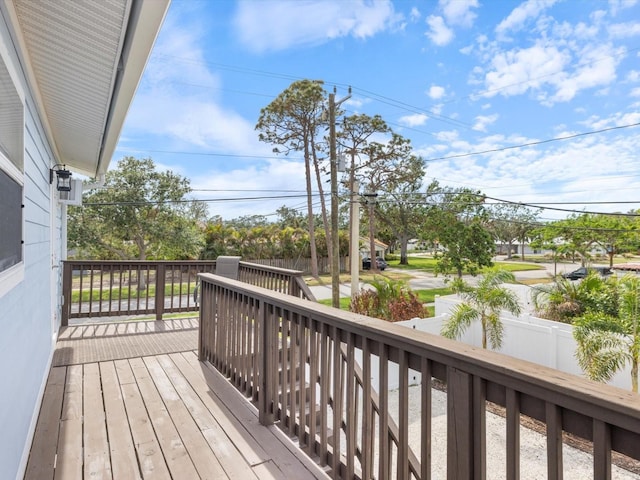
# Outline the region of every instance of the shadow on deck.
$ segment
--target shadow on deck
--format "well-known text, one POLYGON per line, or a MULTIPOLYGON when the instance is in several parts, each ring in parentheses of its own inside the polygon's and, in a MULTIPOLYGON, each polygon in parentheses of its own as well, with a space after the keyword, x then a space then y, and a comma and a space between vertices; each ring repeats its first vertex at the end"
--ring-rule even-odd
POLYGON ((259 478, 285 479, 294 478, 326 478, 326 474, 295 445, 278 427, 260 425, 256 408, 215 369, 197 358, 197 319, 74 326, 63 329, 60 334, 42 404, 25 477, 29 479, 56 478, 259 478))

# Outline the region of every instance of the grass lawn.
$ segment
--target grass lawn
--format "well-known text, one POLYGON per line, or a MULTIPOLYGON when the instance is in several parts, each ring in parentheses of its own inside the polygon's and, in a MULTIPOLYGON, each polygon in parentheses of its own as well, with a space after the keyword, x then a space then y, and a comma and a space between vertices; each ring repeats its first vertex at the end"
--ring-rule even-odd
MULTIPOLYGON (((448 295, 452 293, 451 289, 447 287, 442 288, 428 289, 412 290, 418 297, 421 302, 426 303, 434 303, 436 295, 448 295)), ((340 309, 348 311, 350 303, 351 297, 340 297, 340 309)), ((331 306, 333 301, 330 299, 322 299, 317 302, 324 305, 331 306)), ((433 313, 430 315, 433 316, 433 313)))
MULTIPOLYGON (((397 260, 388 262, 390 267, 405 270, 420 270, 430 272, 434 272, 437 263, 437 259, 426 257, 417 257, 409 256, 408 260, 410 265, 400 265, 397 260)), ((504 269, 511 272, 520 271, 537 270, 545 268, 543 266, 519 262, 505 262, 501 261, 499 262, 494 262, 494 265, 499 268, 504 269)))
MULTIPOLYGON (((410 274, 396 271, 392 272, 386 270, 375 274, 369 273, 368 271, 360 272, 359 281, 365 283, 370 283, 376 276, 380 277, 381 276, 395 280, 401 280, 408 281, 413 277, 410 274)), ((305 277, 305 281, 309 287, 310 286, 331 285, 332 280, 330 274, 324 274, 318 279, 311 277, 305 277)), ((351 275, 347 273, 340 274, 340 283, 351 283, 351 275)))
POLYGON ((426 289, 414 290, 414 292, 418 297, 421 302, 426 303, 434 303, 436 294, 441 296, 453 294, 453 291, 448 287, 441 287, 443 288, 426 289))
MULTIPOLYGON (((340 300, 340 309, 342 310, 349 311, 350 302, 351 298, 349 297, 341 297, 340 300)), ((322 299, 317 302, 328 306, 332 306, 332 299, 322 299)))

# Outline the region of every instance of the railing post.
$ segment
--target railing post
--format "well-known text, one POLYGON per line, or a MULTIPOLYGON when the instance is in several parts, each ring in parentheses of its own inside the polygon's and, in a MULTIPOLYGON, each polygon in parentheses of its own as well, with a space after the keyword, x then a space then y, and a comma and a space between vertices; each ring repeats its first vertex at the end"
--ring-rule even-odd
POLYGON ((70 316, 70 312, 72 300, 72 265, 67 261, 63 261, 62 295, 61 318, 61 326, 68 326, 70 316))
POLYGON ((258 312, 258 322, 260 323, 261 339, 261 348, 259 364, 259 376, 260 380, 259 397, 259 422, 263 425, 270 425, 274 423, 274 415, 273 406, 276 393, 274 389, 277 364, 274 360, 277 354, 276 350, 277 342, 275 331, 275 317, 268 311, 269 309, 265 302, 261 300, 258 312))
POLYGON ((447 370, 447 479, 452 480, 471 480, 473 476, 474 449, 473 440, 473 396, 472 375, 450 366, 447 370))
POLYGON ((155 306, 156 320, 158 321, 162 320, 164 311, 165 297, 165 282, 166 278, 165 269, 165 265, 162 263, 158 263, 156 266, 156 275, 155 284, 156 288, 155 293, 155 306))

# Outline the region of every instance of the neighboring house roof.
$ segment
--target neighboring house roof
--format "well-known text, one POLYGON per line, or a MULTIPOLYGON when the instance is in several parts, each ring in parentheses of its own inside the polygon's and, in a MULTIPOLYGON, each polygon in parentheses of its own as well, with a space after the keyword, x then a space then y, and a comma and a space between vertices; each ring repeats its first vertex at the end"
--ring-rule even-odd
MULTIPOLYGON (((388 248, 388 245, 377 239, 374 239, 375 246, 380 249, 384 249, 388 248)), ((361 245, 364 245, 367 249, 369 245, 369 237, 360 237, 360 241, 361 245)))
POLYGON ((170 0, 106 0, 81 2, 76 0, 37 1, 31 0, 8 0, 5 4, 17 27, 16 36, 25 55, 22 63, 27 66, 26 74, 31 86, 38 110, 57 161, 81 173, 94 177, 106 172, 117 143, 125 117, 168 7, 170 0))

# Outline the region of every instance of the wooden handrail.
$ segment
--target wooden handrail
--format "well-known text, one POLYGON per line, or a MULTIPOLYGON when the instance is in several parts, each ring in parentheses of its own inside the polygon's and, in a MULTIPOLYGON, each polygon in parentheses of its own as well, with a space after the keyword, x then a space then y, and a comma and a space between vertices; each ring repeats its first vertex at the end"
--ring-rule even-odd
POLYGON ((383 478, 427 478, 431 469, 431 378, 437 378, 446 384, 447 406, 447 476, 460 479, 483 478, 486 474, 486 402, 492 402, 505 408, 509 443, 506 448, 506 470, 511 475, 516 475, 519 463, 519 422, 522 414, 539 420, 547 426, 547 462, 550 478, 561 478, 562 448, 557 448, 563 431, 594 443, 594 478, 610 478, 612 450, 640 461, 640 397, 630 392, 589 381, 580 377, 394 324, 328 307, 239 282, 202 273, 202 306, 200 314, 200 359, 211 363, 258 404, 261 423, 277 422, 298 438, 301 446, 330 468, 335 478, 353 475, 383 478), (418 389, 421 399, 420 436, 409 445, 409 371, 420 373, 423 381, 418 389), (395 426, 390 424, 388 395, 389 375, 392 369, 398 369, 400 379, 398 420, 395 426), (379 382, 370 382, 372 361, 379 363, 379 382), (354 360, 355 351, 361 358, 362 371, 354 360), (394 457, 390 456, 391 443, 396 444, 394 457), (308 379, 318 379, 318 388, 308 379), (312 422, 309 405, 315 418, 312 422))
MULTIPOLYGON (((71 318, 90 318, 112 316, 154 315, 159 321, 165 313, 186 312, 197 312, 199 307, 193 293, 197 283, 197 273, 214 272, 216 264, 215 260, 192 261, 116 261, 68 260, 63 262, 63 302, 61 318, 61 326, 67 326, 71 318)), ((242 281, 298 297, 315 300, 312 293, 302 278, 302 272, 244 262, 240 262, 239 277, 242 281)))

